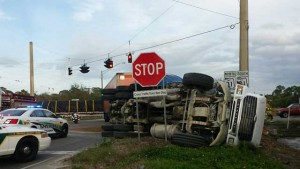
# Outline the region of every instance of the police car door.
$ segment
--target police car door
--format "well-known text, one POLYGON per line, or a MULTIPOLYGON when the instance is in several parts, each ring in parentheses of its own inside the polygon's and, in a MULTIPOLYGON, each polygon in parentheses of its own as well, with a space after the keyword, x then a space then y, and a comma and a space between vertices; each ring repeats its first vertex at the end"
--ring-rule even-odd
POLYGON ((44 114, 46 115, 47 121, 53 130, 53 132, 58 133, 60 133, 61 132, 63 123, 61 122, 55 114, 48 110, 44 109, 43 110, 44 114))
POLYGON ((30 122, 31 122, 36 128, 44 130, 50 134, 55 133, 55 132, 52 127, 53 126, 49 119, 46 115, 42 109, 37 109, 33 110, 33 111, 30 116, 31 118, 30 122))

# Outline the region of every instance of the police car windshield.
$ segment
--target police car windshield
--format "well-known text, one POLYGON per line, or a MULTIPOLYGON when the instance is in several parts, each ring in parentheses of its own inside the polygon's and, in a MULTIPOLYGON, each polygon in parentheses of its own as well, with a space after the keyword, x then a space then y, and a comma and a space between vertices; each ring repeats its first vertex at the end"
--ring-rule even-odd
POLYGON ((21 116, 24 112, 25 114, 26 110, 22 110, 14 109, 15 110, 9 109, 11 110, 5 110, 1 112, 0 111, 0 116, 21 116))

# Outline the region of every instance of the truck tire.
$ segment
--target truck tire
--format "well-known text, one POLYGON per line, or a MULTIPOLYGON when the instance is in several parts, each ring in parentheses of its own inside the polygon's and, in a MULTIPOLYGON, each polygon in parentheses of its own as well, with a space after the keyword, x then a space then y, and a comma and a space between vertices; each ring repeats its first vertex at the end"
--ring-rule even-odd
POLYGON ((105 131, 113 131, 114 129, 113 125, 107 124, 105 124, 101 126, 102 130, 105 131))
POLYGON ((116 96, 114 95, 104 95, 100 98, 102 98, 102 100, 111 100, 111 101, 116 99, 116 96))
POLYGON ((195 86, 205 90, 208 90, 213 88, 214 79, 210 76, 204 74, 198 73, 188 73, 184 74, 182 84, 188 87, 193 86, 195 86))
MULTIPOLYGON (((115 131, 114 132, 114 136, 115 138, 119 138, 132 137, 130 138, 138 137, 138 132, 128 131, 130 132, 115 131)), ((143 137, 148 136, 151 134, 147 132, 140 132, 140 136, 143 137)))
POLYGON ((110 121, 110 117, 108 113, 105 112, 103 113, 105 122, 109 122, 110 121))
MULTIPOLYGON (((145 90, 149 90, 153 88, 150 87, 143 87, 139 84, 137 84, 137 91, 145 90)), ((131 91, 135 91, 135 83, 131 83, 133 84, 130 84, 129 89, 131 91)))
POLYGON ((194 147, 207 146, 208 144, 205 139, 205 138, 200 136, 186 133, 174 133, 171 140, 171 144, 172 142, 173 144, 185 147, 194 147))
POLYGON ((112 137, 115 135, 113 133, 115 132, 111 131, 102 131, 101 134, 102 137, 112 137))
POLYGON ((114 132, 115 131, 133 131, 134 128, 133 125, 121 124, 117 124, 113 125, 114 132))
POLYGON ((116 98, 119 99, 129 99, 133 98, 133 93, 129 92, 120 92, 116 93, 116 98))
POLYGON ((128 86, 117 86, 116 88, 117 92, 126 92, 130 91, 130 87, 128 86))
POLYGON ((116 93, 118 91, 115 89, 102 89, 101 92, 103 95, 112 95, 116 93))

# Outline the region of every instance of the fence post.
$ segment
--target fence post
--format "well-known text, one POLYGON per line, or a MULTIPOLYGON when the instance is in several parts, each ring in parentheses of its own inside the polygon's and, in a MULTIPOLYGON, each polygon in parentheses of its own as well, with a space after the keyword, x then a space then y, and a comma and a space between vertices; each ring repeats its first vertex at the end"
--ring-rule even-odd
POLYGON ((92 111, 94 114, 94 100, 92 100, 92 111))
POLYGON ((69 100, 68 105, 68 113, 70 113, 70 108, 71 100, 69 100))
POLYGON ((76 102, 76 111, 78 114, 78 99, 76 102))
POLYGON ((85 99, 85 108, 87 114, 87 101, 85 99))
POLYGON ((55 114, 57 111, 57 99, 55 102, 55 114))
POLYGON ((51 101, 49 100, 47 107, 48 111, 49 110, 49 106, 51 101))

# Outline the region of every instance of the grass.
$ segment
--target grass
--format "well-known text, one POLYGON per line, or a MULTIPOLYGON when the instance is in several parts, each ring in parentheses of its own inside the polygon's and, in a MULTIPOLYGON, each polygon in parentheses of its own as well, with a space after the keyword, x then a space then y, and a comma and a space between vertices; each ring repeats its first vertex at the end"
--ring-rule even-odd
POLYGON ((139 142, 135 139, 104 139, 104 141, 95 148, 91 148, 76 155, 71 158, 72 168, 76 169, 85 168, 99 168, 122 169, 132 168, 161 169, 182 169, 186 168, 193 169, 206 168, 210 169, 219 168, 265 168, 280 169, 284 167, 281 164, 263 155, 260 150, 246 144, 242 144, 237 147, 222 146, 194 148, 186 148, 166 143, 162 140, 149 137, 150 138, 144 138, 139 142))

